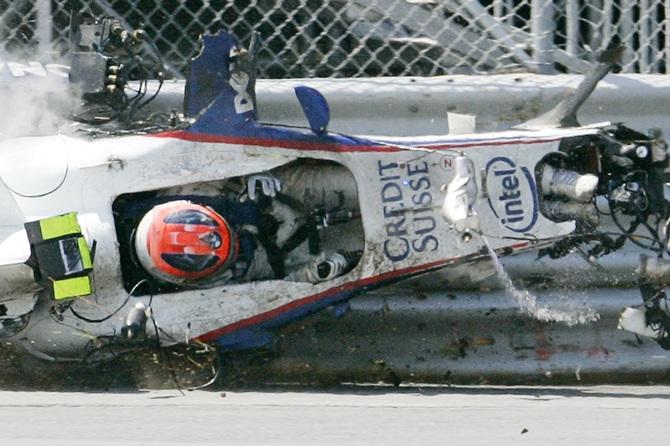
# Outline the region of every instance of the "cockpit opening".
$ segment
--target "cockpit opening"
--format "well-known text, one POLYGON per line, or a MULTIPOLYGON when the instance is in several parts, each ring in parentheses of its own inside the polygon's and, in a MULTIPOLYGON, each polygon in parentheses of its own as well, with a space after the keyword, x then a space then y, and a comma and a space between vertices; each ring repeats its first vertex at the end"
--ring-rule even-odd
POLYGON ((356 182, 350 171, 338 163, 321 160, 301 159, 265 172, 208 182, 193 183, 160 190, 121 195, 115 200, 113 207, 120 252, 121 268, 125 290, 138 295, 162 292, 174 292, 189 288, 206 288, 228 284, 268 280, 280 280, 315 283, 331 280, 354 271, 363 253, 364 235, 356 182))

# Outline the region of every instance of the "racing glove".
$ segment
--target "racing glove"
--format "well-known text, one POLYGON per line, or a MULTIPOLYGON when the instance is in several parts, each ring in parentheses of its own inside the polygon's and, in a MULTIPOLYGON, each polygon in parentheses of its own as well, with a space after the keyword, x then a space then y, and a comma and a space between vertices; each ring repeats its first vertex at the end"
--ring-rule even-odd
POLYGON ((265 174, 256 174, 252 175, 247 178, 247 193, 249 198, 253 201, 257 201, 257 189, 261 190, 262 194, 268 197, 276 197, 277 192, 281 191, 281 182, 275 177, 267 173, 265 174))

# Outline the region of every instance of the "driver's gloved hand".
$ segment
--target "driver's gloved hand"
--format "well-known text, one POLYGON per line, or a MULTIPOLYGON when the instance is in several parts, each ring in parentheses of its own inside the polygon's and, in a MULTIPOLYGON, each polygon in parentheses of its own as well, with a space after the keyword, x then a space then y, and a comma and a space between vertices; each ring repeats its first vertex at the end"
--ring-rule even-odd
POLYGON ((252 175, 247 178, 247 193, 250 200, 256 201, 259 196, 256 190, 259 190, 264 195, 268 197, 275 197, 277 193, 281 191, 281 182, 275 177, 267 173, 265 174, 256 174, 252 175))

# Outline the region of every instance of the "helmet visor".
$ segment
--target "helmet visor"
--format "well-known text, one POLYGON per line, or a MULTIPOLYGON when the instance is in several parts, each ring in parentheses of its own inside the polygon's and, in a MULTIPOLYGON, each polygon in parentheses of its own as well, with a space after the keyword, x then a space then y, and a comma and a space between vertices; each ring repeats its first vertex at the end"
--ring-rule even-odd
POLYGON ((201 272, 215 265, 219 261, 219 257, 215 255, 209 255, 187 254, 183 253, 175 254, 164 253, 160 256, 166 263, 173 267, 183 271, 192 272, 201 272))

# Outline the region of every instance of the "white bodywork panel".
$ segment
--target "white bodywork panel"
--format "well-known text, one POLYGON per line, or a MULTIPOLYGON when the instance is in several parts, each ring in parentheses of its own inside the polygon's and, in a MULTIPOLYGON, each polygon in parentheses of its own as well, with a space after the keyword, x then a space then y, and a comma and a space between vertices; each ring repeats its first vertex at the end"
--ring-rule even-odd
MULTIPOLYGON (((439 188, 453 177, 452 155, 462 152, 474 162, 479 195, 474 208, 493 247, 520 250, 537 247, 537 243, 571 233, 575 224, 571 222, 558 224, 545 218, 540 212, 535 181, 535 166, 546 154, 557 151, 562 137, 596 133, 598 129, 576 129, 539 132, 509 132, 497 134, 395 139, 394 150, 327 151, 190 141, 174 137, 134 136, 88 140, 63 136, 3 141, 5 147, 32 147, 34 155, 46 152, 45 147, 60 147, 59 156, 46 158, 54 173, 32 177, 33 185, 6 167, 2 172, 15 193, 0 189, 2 202, 29 221, 76 210, 89 246, 95 241, 94 278, 95 294, 72 302, 78 314, 91 319, 101 318, 117 309, 126 298, 120 267, 121 261, 111 205, 120 194, 150 191, 268 171, 303 157, 333 161, 347 167, 355 179, 365 236, 366 251, 355 270, 331 281, 317 284, 282 281, 267 281, 188 290, 154 296, 151 304, 156 321, 162 331, 161 343, 169 344, 195 338, 206 340, 286 314, 326 298, 483 256, 483 241, 477 237, 467 242, 445 222, 439 212, 443 197, 439 188), (402 148, 404 143, 431 150, 402 148)), ((66 356, 82 349, 94 336, 117 334, 127 310, 100 324, 87 324, 66 311, 60 320, 42 318, 41 324, 32 324, 20 335, 34 340, 33 349, 55 356, 66 356)), ((20 235, 12 233, 0 240, 4 257, 25 255, 25 242, 6 250, 20 235)), ((1 275, 5 299, 14 295, 9 289, 14 280, 26 281, 25 274, 1 275)), ((150 297, 130 298, 148 303, 150 297)), ((49 311, 37 305, 35 312, 49 311)))

